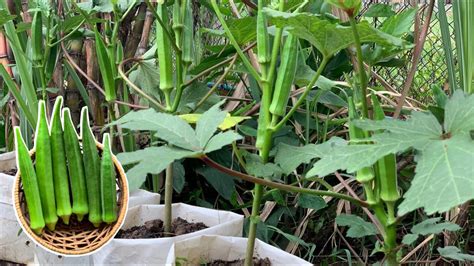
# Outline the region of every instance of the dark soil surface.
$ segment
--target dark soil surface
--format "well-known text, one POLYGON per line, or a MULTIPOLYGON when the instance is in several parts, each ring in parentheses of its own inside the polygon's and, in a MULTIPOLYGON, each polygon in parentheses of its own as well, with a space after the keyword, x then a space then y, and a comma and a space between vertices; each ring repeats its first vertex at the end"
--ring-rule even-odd
MULTIPOLYGON (((243 266, 244 264, 244 260, 225 261, 221 260, 215 260, 215 261, 205 264, 207 266, 243 266)), ((268 258, 262 259, 253 258, 253 265, 258 266, 270 266, 271 264, 270 260, 268 258)))
POLYGON ((204 229, 208 228, 205 224, 201 222, 197 223, 190 223, 183 219, 178 217, 172 222, 170 234, 164 234, 164 228, 163 221, 158 219, 145 222, 145 224, 140 226, 135 226, 131 228, 124 230, 120 230, 115 238, 130 239, 158 238, 167 237, 181 235, 198 231, 204 229))
POLYGON ((25 264, 21 264, 13 262, 8 261, 0 260, 0 266, 26 266, 25 264))
POLYGON ((7 175, 15 176, 17 171, 17 169, 9 169, 11 170, 1 171, 0 172, 1 173, 3 173, 7 175))

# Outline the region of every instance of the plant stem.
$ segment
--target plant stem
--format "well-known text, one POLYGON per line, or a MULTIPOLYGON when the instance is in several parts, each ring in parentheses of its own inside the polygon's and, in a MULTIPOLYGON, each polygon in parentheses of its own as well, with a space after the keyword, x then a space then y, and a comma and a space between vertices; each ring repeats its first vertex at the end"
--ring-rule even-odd
POLYGON ((359 83, 360 89, 359 94, 361 98, 362 108, 362 112, 363 118, 368 118, 368 114, 367 93, 367 88, 368 82, 367 75, 364 68, 362 54, 361 43, 357 28, 357 24, 355 18, 351 16, 350 19, 350 23, 353 33, 356 51, 357 57, 358 70, 359 74, 360 84, 359 83))
MULTIPOLYGON (((284 191, 295 193, 300 193, 321 196, 326 196, 346 200, 358 206, 363 207, 369 207, 369 204, 366 202, 352 197, 347 195, 331 191, 327 191, 317 190, 288 185, 271 181, 265 179, 259 178, 242 173, 228 168, 219 164, 208 157, 204 155, 200 159, 209 166, 215 169, 239 179, 257 184, 268 187, 278 189, 284 191)), ((383 208, 380 209, 383 211, 383 208)))
POLYGON ((171 164, 166 168, 165 187, 165 206, 164 225, 164 229, 165 233, 170 233, 171 229, 172 217, 172 204, 173 182, 173 164, 171 164))

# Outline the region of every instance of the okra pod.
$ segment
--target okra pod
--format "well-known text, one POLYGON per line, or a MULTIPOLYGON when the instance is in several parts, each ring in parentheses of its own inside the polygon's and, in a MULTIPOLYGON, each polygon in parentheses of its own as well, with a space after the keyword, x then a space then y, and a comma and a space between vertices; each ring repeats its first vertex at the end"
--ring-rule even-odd
POLYGON ((112 158, 112 154, 109 134, 105 133, 103 136, 103 148, 101 162, 100 180, 101 186, 101 192, 102 220, 109 224, 114 222, 117 220, 116 191, 116 173, 114 165, 112 158))
POLYGON ((182 60, 184 64, 188 67, 192 64, 193 60, 194 40, 194 26, 193 19, 192 5, 190 0, 184 0, 184 5, 182 6, 183 12, 183 27, 182 50, 182 60))
POLYGON ((39 189, 36 175, 34 167, 32 161, 25 143, 21 135, 21 131, 19 127, 15 127, 14 130, 17 155, 17 164, 19 168, 21 181, 22 183, 26 201, 29 215, 30 225, 31 229, 37 234, 40 235, 45 225, 41 203, 40 193, 39 189))
MULTIPOLYGON (((349 99, 349 136, 351 140, 363 139, 363 138, 367 137, 362 129, 356 127, 353 123, 354 120, 358 118, 358 116, 356 112, 355 105, 351 97, 349 99)), ((361 183, 366 183, 371 181, 374 179, 374 175, 372 167, 365 167, 356 172, 356 177, 357 181, 361 183)))
POLYGON ((43 58, 44 51, 43 50, 43 46, 42 25, 42 13, 40 10, 35 12, 32 20, 31 29, 31 38, 32 56, 32 60, 35 61, 41 61, 43 58))
MULTIPOLYGON (((389 154, 382 158, 377 161, 377 167, 378 175, 380 183, 380 198, 385 202, 394 202, 398 200, 400 196, 398 189, 397 174, 396 162, 396 158, 395 154, 389 154)), ((374 120, 384 120, 385 116, 384 112, 376 96, 372 93, 371 97, 374 110, 374 120)))
POLYGON ((262 64, 264 64, 270 62, 271 58, 271 50, 268 32, 267 27, 267 21, 266 16, 262 9, 259 9, 257 13, 257 54, 258 62, 262 64))
POLYGON ((85 176, 87 190, 89 210, 88 220, 95 226, 98 227, 102 221, 100 193, 100 160, 95 138, 90 127, 89 121, 88 108, 84 106, 81 111, 81 133, 83 152, 83 161, 85 176))
POLYGON ((62 219, 65 224, 69 224, 69 219, 72 212, 71 204, 66 160, 62 126, 61 121, 61 112, 63 99, 60 95, 56 100, 53 110, 53 114, 51 120, 51 127, 50 131, 51 135, 51 151, 53 163, 53 170, 54 188, 56 200, 57 215, 62 219))
POLYGON ((108 53, 107 48, 97 29, 95 31, 95 38, 97 58, 98 60, 100 72, 101 73, 104 85, 106 101, 110 101, 115 100, 116 97, 114 73, 113 66, 108 53))
POLYGON ((290 33, 286 40, 281 56, 281 62, 280 66, 278 70, 277 78, 275 84, 275 88, 272 99, 270 107, 270 112, 275 115, 282 116, 286 114, 286 109, 291 89, 296 72, 297 62, 298 56, 297 52, 298 46, 298 41, 297 37, 290 33))
POLYGON ((49 129, 46 114, 45 102, 40 99, 38 113, 39 115, 35 134, 35 148, 36 152, 35 156, 36 160, 36 172, 42 207, 44 220, 49 230, 54 231, 58 219, 55 198, 53 174, 53 167, 51 153, 51 143, 49 129))
POLYGON ((78 221, 82 221, 83 217, 89 212, 87 196, 87 191, 85 181, 83 163, 82 156, 77 133, 71 117, 69 108, 64 108, 63 111, 64 140, 69 176, 72 198, 72 213, 76 214, 78 221))
MULTIPOLYGON (((173 87, 173 71, 172 56, 171 45, 170 41, 163 28, 158 22, 156 28, 156 38, 158 61, 159 65, 160 77, 160 89, 164 91, 171 91, 173 87)), ((167 26, 169 21, 168 16, 167 9, 165 4, 157 4, 157 14, 167 26)), ((169 28, 165 30, 169 30, 169 28)))

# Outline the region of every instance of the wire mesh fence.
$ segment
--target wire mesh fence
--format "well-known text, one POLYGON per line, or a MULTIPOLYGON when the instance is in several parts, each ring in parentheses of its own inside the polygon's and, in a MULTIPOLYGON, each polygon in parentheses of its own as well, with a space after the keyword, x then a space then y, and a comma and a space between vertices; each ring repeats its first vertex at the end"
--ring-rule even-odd
MULTIPOLYGON (((447 72, 447 68, 443 46, 437 5, 435 5, 427 36, 414 79, 410 93, 412 97, 422 102, 431 102, 431 97, 430 88, 434 85, 446 86, 448 81, 447 72)), ((384 79, 394 88, 398 91, 401 91, 411 66, 411 60, 412 50, 409 50, 401 57, 407 59, 406 64, 400 67, 377 67, 373 70, 384 79)), ((410 8, 417 7, 419 11, 420 19, 422 26, 425 22, 426 18, 426 10, 428 6, 428 1, 396 0, 365 0, 362 13, 366 12, 371 5, 378 3, 390 4, 396 13, 402 12, 410 8)), ((445 7, 450 30, 451 38, 454 45, 454 24, 451 4, 446 4, 445 7)), ((380 23, 380 21, 374 20, 373 23, 380 23)))

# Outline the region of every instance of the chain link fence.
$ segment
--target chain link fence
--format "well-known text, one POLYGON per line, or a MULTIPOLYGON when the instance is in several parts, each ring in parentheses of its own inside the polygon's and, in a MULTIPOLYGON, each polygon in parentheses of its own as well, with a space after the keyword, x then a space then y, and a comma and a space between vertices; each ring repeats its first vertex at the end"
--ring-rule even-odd
MULTIPOLYGON (((430 88, 434 85, 447 86, 448 79, 447 68, 443 46, 439 18, 437 4, 435 6, 427 36, 414 79, 410 93, 413 98, 424 103, 432 102, 430 88)), ((411 68, 412 50, 410 50, 401 56, 406 60, 406 64, 400 67, 377 67, 373 70, 388 82, 394 88, 400 92, 411 68)), ((402 12, 410 8, 417 7, 419 10, 421 25, 425 24, 426 10, 428 6, 428 1, 424 1, 400 0, 396 1, 392 0, 369 0, 364 2, 362 13, 366 12, 370 6, 377 3, 390 4, 397 13, 402 12)), ((454 24, 451 4, 446 4, 445 8, 449 25, 451 37, 453 43, 452 47, 454 47, 454 24)), ((374 19, 373 24, 380 24, 380 21, 374 19)))

